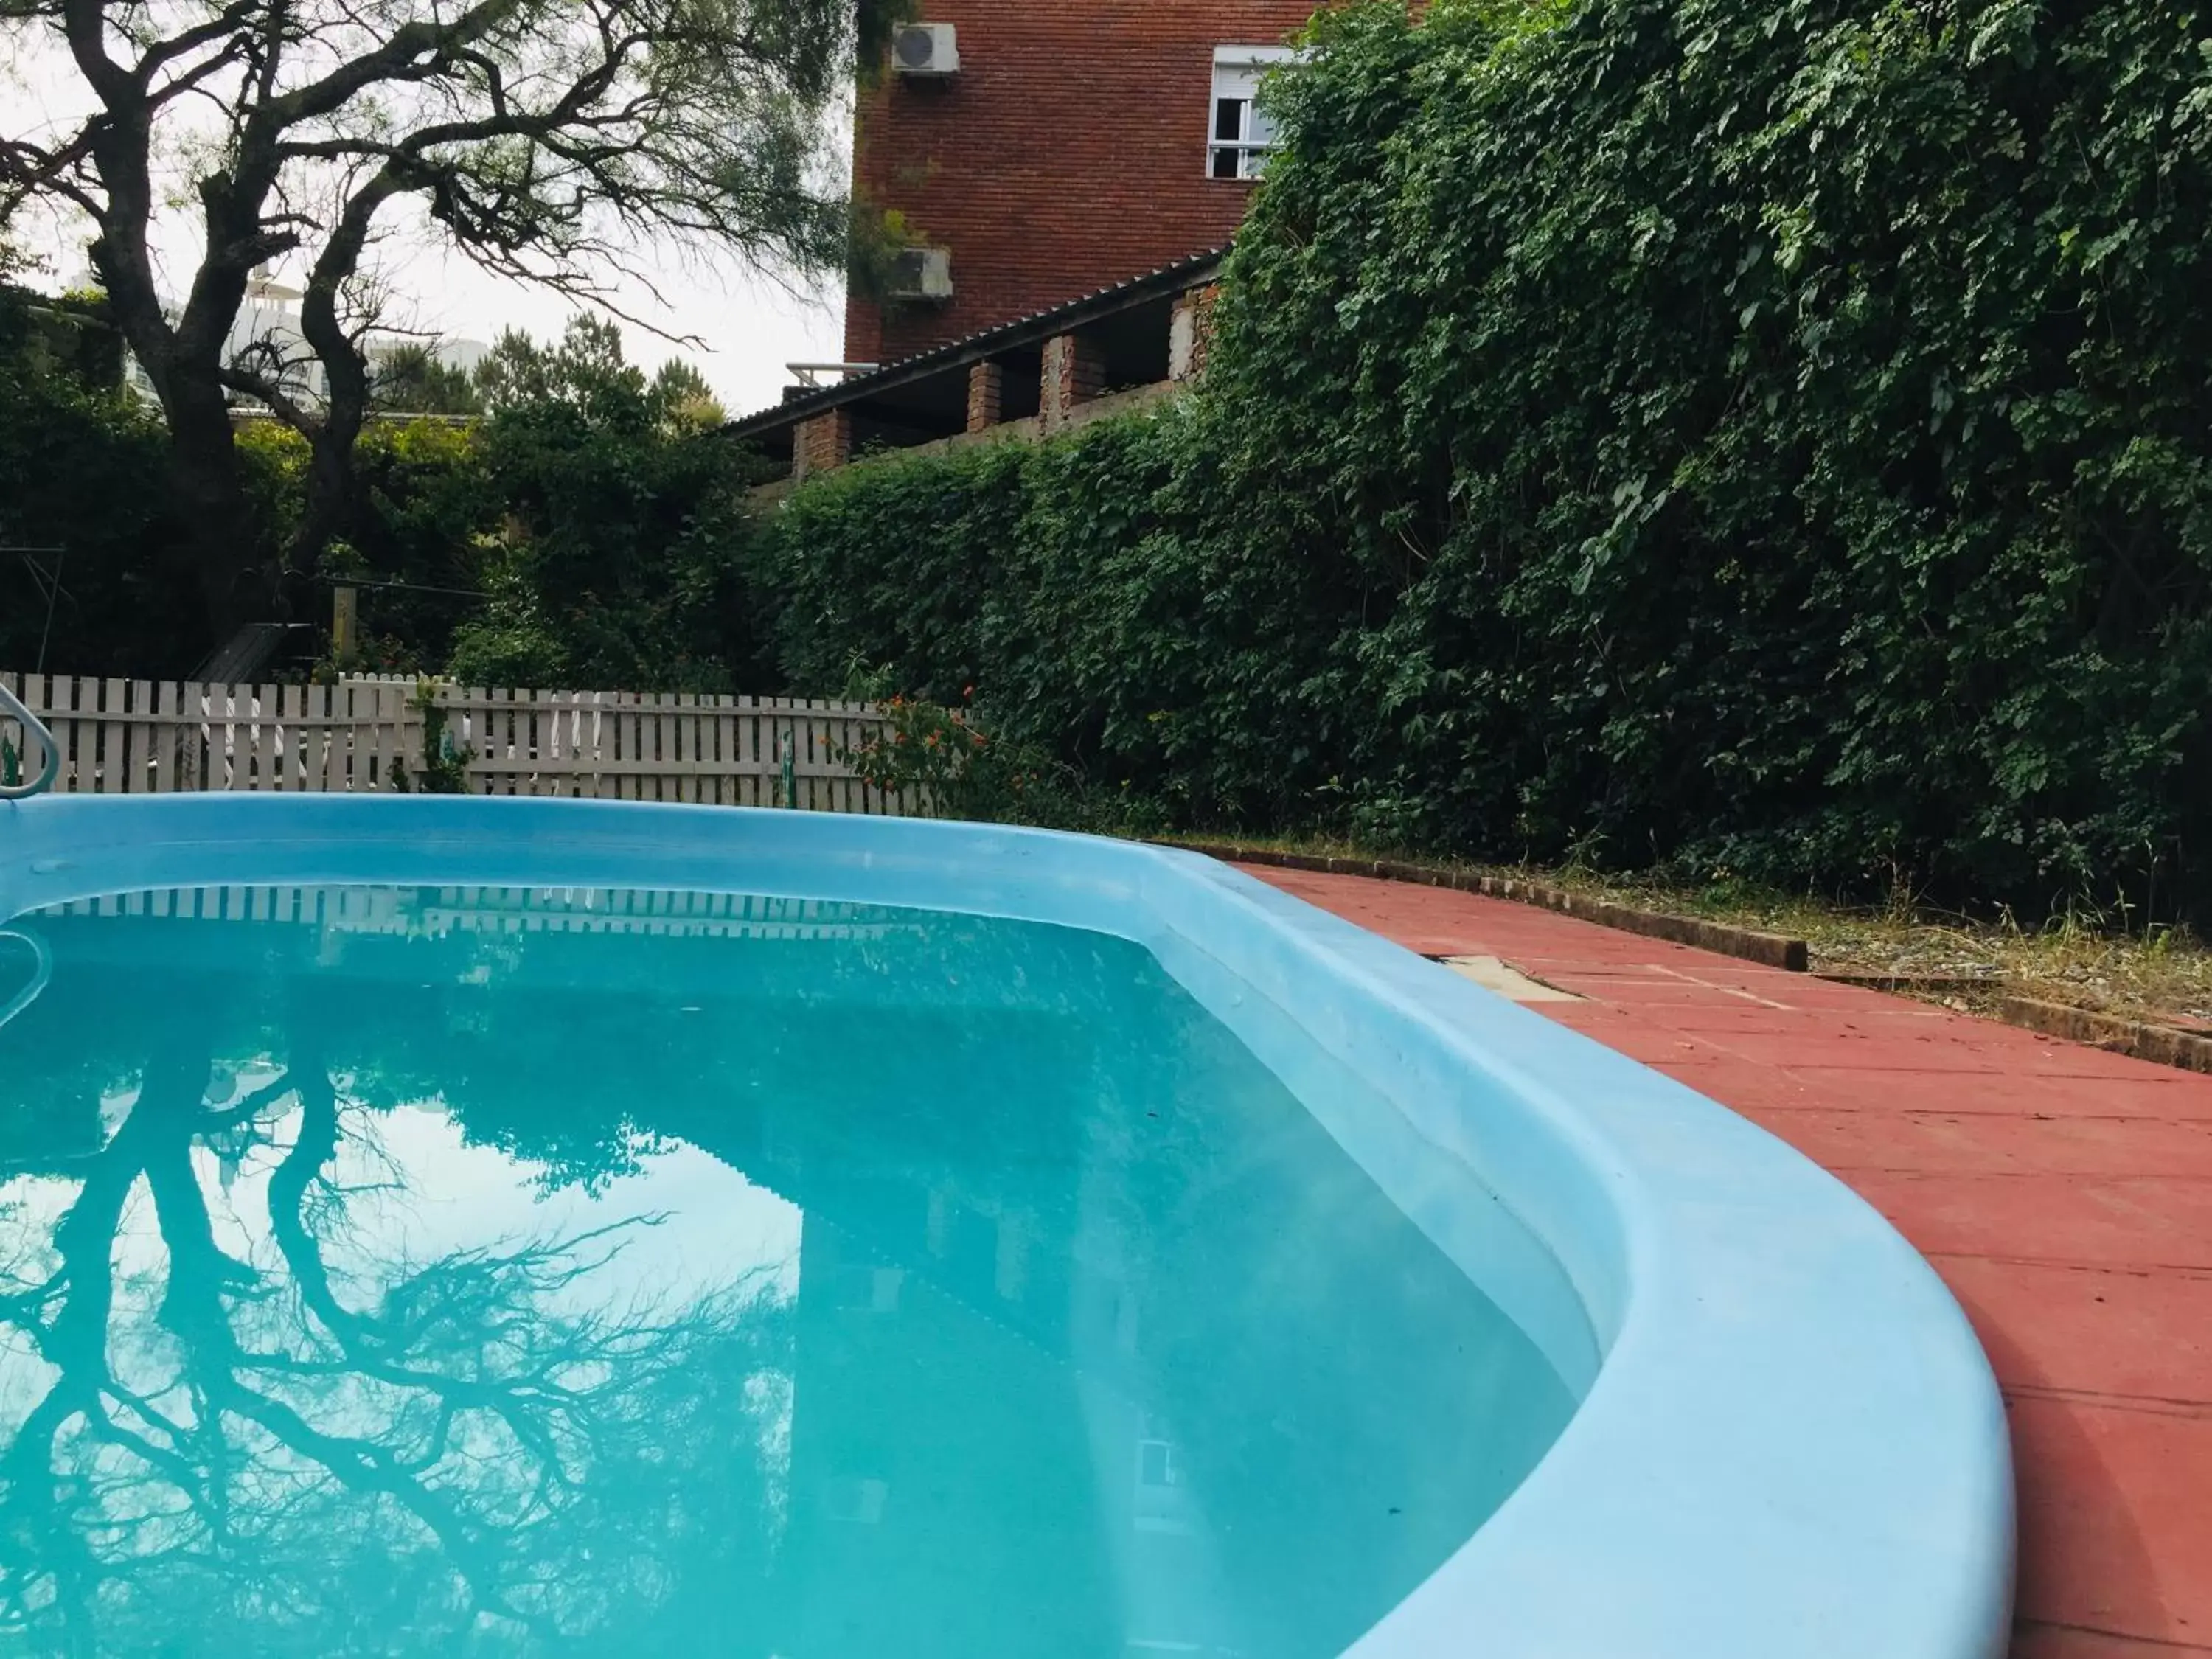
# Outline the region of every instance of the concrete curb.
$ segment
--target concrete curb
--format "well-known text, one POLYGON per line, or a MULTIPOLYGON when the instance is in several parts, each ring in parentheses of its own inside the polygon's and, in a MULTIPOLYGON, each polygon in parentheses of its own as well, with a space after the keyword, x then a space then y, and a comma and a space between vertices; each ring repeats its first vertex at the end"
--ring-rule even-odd
POLYGON ((1999 1016, 2014 1025, 2179 1069, 2212 1074, 2212 1036, 2031 998, 2008 995, 1999 999, 1999 1016))
POLYGON ((1828 982, 1909 997, 1966 995, 2003 989, 2008 981, 1996 975, 1930 974, 1904 970, 1825 969, 1811 970, 1811 977, 1828 982))
POLYGON ((1328 873, 1350 874, 1450 889, 1538 907, 1613 929, 1676 943, 1791 972, 1808 971, 1808 947, 1805 940, 1721 923, 1667 915, 1615 902, 1539 881, 1462 872, 1401 860, 1305 854, 1224 842, 1161 837, 1156 843, 1246 864, 1328 873))

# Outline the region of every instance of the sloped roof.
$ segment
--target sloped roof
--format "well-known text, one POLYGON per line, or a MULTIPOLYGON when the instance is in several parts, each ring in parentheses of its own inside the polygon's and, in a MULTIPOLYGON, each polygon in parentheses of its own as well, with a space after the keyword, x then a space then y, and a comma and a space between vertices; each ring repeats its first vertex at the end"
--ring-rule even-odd
POLYGON ((732 421, 722 428, 725 435, 741 438, 775 430, 853 402, 983 361, 1000 353, 1053 337, 1084 323, 1198 286, 1217 272, 1227 249, 1218 246, 1050 307, 794 398, 778 405, 732 421))

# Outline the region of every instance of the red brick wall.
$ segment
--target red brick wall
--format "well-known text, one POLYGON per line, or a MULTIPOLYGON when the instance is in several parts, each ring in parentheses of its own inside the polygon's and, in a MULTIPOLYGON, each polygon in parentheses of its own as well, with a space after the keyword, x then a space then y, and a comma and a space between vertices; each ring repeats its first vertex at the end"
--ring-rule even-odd
POLYGON ((965 430, 973 434, 1000 423, 1004 416, 1006 370, 1001 363, 988 361, 974 364, 969 370, 965 430))
POLYGON ((898 307, 889 315, 858 299, 848 307, 846 360, 889 363, 1224 243, 1241 218, 1250 185, 1206 176, 1215 46, 1278 44, 1308 21, 1316 0, 922 0, 921 20, 957 26, 962 71, 945 82, 918 82, 890 74, 862 96, 856 131, 855 187, 877 205, 901 210, 928 244, 951 248, 955 297, 948 303, 898 307))
POLYGON ((794 435, 793 477, 795 481, 844 465, 850 458, 853 443, 853 416, 849 409, 835 409, 798 424, 794 435))

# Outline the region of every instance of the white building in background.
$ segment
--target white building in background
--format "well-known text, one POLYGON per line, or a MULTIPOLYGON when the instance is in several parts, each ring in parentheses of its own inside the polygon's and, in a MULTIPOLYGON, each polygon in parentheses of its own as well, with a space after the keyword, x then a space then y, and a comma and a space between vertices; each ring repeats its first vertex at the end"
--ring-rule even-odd
MULTIPOLYGON (((281 381, 289 397, 305 407, 319 408, 325 399, 328 386, 323 368, 301 332, 299 307, 302 291, 276 280, 265 268, 254 273, 228 337, 226 352, 229 362, 251 364, 262 373, 281 368, 281 381)), ((365 337, 364 348, 372 366, 405 346, 427 346, 440 362, 471 374, 489 351, 483 342, 374 329, 365 337)), ((133 390, 149 402, 155 398, 150 380, 134 356, 126 354, 126 380, 133 390)), ((233 402, 246 409, 262 408, 258 400, 234 395, 233 402)))

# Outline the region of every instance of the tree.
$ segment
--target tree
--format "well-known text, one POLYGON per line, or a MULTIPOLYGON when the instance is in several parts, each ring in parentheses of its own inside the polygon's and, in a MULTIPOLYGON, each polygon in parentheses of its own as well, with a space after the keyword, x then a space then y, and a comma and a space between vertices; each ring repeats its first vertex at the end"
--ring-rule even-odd
POLYGON ((58 131, 24 118, 0 139, 0 228, 27 204, 67 205, 92 222, 92 264, 167 417, 173 502, 190 530, 194 570, 210 628, 225 632, 256 609, 245 499, 226 406, 232 393, 261 399, 310 440, 313 453, 306 508, 285 551, 289 563, 310 563, 349 511, 353 446, 370 404, 371 376, 362 342, 380 305, 371 246, 413 209, 416 226, 486 270, 614 310, 617 283, 641 278, 638 251, 656 240, 717 257, 818 270, 842 261, 851 241, 849 213, 827 167, 836 107, 856 61, 873 62, 897 0, 477 0, 426 9, 410 0, 0 0, 10 57, 61 54, 84 84, 92 113, 58 131), (328 384, 320 408, 288 392, 300 365, 274 337, 234 351, 229 339, 255 270, 291 256, 306 266, 295 354, 312 355, 328 384), (195 202, 202 247, 180 302, 163 294, 153 246, 156 216, 173 194, 195 202))
POLYGON ((469 415, 482 412, 483 401, 468 371, 441 361, 428 345, 410 342, 376 352, 369 394, 371 406, 378 410, 404 414, 469 415))
POLYGON ((730 690, 733 667, 747 666, 751 631, 742 600, 736 550, 744 543, 743 489, 758 478, 752 459, 718 436, 705 381, 690 365, 673 361, 650 378, 626 359, 618 330, 603 320, 577 316, 557 343, 541 343, 514 330, 502 333, 477 371, 488 415, 480 434, 483 459, 504 507, 498 548, 483 572, 489 603, 457 629, 447 672, 473 684, 618 685, 690 690, 730 690))
POLYGON ((728 415, 697 367, 683 359, 672 358, 664 363, 653 378, 652 394, 663 409, 665 419, 697 430, 725 425, 728 415))
POLYGON ((477 386, 486 409, 497 412, 536 404, 560 404, 585 411, 604 408, 611 398, 616 407, 628 410, 644 396, 647 385, 643 373, 627 362, 618 328, 605 320, 581 314, 571 319, 559 343, 543 345, 519 329, 502 331, 477 370, 477 386))
POLYGON ((570 320, 558 343, 543 345, 521 331, 504 330, 476 370, 474 386, 479 407, 495 412, 519 410, 532 404, 558 404, 595 415, 602 422, 642 414, 653 421, 687 428, 722 424, 726 418, 709 384, 695 364, 672 357, 650 378, 628 361, 619 330, 605 319, 579 313, 570 320))

